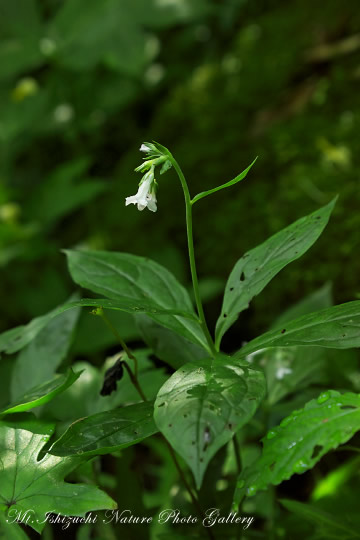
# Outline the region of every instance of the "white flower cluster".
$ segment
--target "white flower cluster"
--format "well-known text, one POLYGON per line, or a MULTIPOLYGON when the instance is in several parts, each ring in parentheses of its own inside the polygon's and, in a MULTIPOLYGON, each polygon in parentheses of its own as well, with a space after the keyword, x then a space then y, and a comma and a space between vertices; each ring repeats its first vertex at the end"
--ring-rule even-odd
POLYGON ((137 205, 138 210, 142 211, 147 207, 150 211, 155 212, 157 211, 157 205, 156 192, 157 184, 154 176, 156 165, 162 164, 161 174, 171 167, 171 164, 156 145, 151 143, 145 143, 140 146, 140 151, 147 154, 144 162, 134 170, 137 172, 141 172, 145 173, 140 181, 138 190, 136 194, 126 198, 125 203, 126 207, 130 204, 137 205))

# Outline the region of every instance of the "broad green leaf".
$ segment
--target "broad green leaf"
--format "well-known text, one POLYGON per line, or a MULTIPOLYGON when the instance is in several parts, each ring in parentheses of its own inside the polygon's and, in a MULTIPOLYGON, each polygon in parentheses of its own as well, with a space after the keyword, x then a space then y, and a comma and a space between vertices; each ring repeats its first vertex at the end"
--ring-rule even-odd
MULTIPOLYGON (((314 384, 325 386, 335 381, 338 388, 349 388, 349 381, 356 370, 357 363, 356 352, 349 350, 336 351, 327 348, 306 346, 305 347, 296 346, 292 347, 276 347, 259 350, 247 356, 247 360, 254 366, 264 369, 267 385, 267 401, 271 406, 290 394, 295 394, 314 384)), ((275 322, 271 329, 279 328, 283 329, 289 321, 318 309, 332 306, 331 285, 328 283, 283 313, 275 322)), ((305 401, 296 407, 302 406, 311 398, 300 392, 305 401)), ((354 390, 358 390, 355 385, 354 390)))
POLYGON ((173 368, 177 369, 187 362, 193 362, 197 360, 203 359, 206 354, 203 348, 189 341, 180 335, 173 333, 168 329, 160 325, 145 315, 136 315, 136 323, 138 328, 144 341, 153 351, 156 356, 161 360, 165 362, 173 368))
POLYGON ((331 539, 340 538, 343 540, 348 540, 356 538, 360 538, 360 533, 353 524, 346 522, 348 521, 347 516, 342 515, 338 516, 328 513, 318 506, 302 503, 295 500, 291 500, 281 499, 280 501, 283 506, 292 513, 297 515, 302 519, 314 524, 321 534, 321 538, 331 539))
POLYGON ((253 369, 246 364, 236 362, 232 358, 219 354, 215 359, 211 358, 186 364, 170 377, 159 391, 154 408, 154 416, 157 426, 174 448, 185 460, 193 472, 197 486, 200 487, 207 465, 218 449, 231 440, 235 432, 253 416, 265 392, 265 383, 263 374, 253 369))
POLYGON ((286 396, 295 392, 298 392, 312 384, 324 384, 327 380, 326 373, 327 349, 316 347, 294 347, 282 348, 279 347, 270 349, 262 350, 247 357, 248 362, 250 360, 252 366, 264 369, 267 385, 267 402, 271 405, 275 404, 286 396))
POLYGON ((239 476, 234 501, 237 505, 244 495, 252 496, 258 491, 267 488, 269 484, 277 485, 286 480, 296 473, 300 474, 310 469, 330 450, 335 448, 349 440, 360 427, 360 395, 351 393, 341 394, 336 391, 330 390, 320 394, 318 398, 307 403, 303 409, 293 411, 291 415, 283 419, 280 425, 270 430, 263 440, 263 451, 261 457, 239 476))
POLYGON ((236 357, 240 358, 264 348, 271 347, 314 346, 341 349, 360 347, 360 301, 355 301, 335 306, 304 316, 288 323, 281 329, 276 329, 268 332, 251 341, 236 353, 236 357))
POLYGON ((29 525, 39 533, 45 526, 45 514, 49 512, 69 516, 85 516, 86 512, 104 509, 116 509, 116 503, 106 494, 94 486, 89 485, 64 482, 64 478, 82 462, 81 458, 61 458, 47 454, 38 461, 39 454, 52 435, 54 427, 35 420, 29 415, 30 419, 25 419, 23 429, 19 420, 12 423, 5 421, 0 421, 0 453, 2 458, 0 464, 0 511, 5 512, 8 518, 19 516, 28 511, 30 515, 29 525))
POLYGON ((89 455, 105 454, 136 444, 145 438, 150 436, 158 431, 153 419, 153 410, 154 406, 153 402, 142 402, 136 404, 93 415, 75 422, 70 426, 60 439, 56 441, 49 451, 49 453, 59 456, 70 456, 78 454, 89 455))
POLYGON ((304 403, 310 399, 305 396, 304 389, 316 384, 324 387, 336 383, 336 388, 345 388, 356 391, 360 389, 357 374, 358 358, 355 350, 336 350, 320 347, 277 347, 261 350, 246 357, 253 367, 258 367, 264 370, 267 384, 267 403, 273 405, 278 402, 282 401, 282 405, 277 408, 283 411, 283 399, 290 394, 298 395, 304 398, 304 403))
POLYGON ((160 324, 181 335, 190 341, 207 349, 207 344, 200 326, 196 319, 191 301, 187 292, 168 270, 151 260, 130 254, 101 251, 66 251, 71 276, 76 283, 97 293, 109 297, 112 301, 127 302, 133 308, 133 312, 147 312, 149 316, 160 324))
POLYGON ((271 330, 282 326, 286 323, 307 314, 323 309, 331 307, 333 305, 332 290, 332 286, 331 282, 326 282, 323 286, 292 306, 280 315, 271 326, 271 330))
POLYGON ((336 201, 334 198, 330 203, 311 214, 298 220, 288 227, 271 237, 261 245, 248 252, 237 262, 228 279, 225 290, 221 313, 216 325, 216 346, 219 347, 224 334, 237 319, 239 315, 243 310, 247 309, 252 298, 259 294, 278 272, 291 262, 297 259, 306 252, 319 237, 326 225, 336 201))
POLYGON ((198 194, 191 200, 191 204, 193 204, 199 200, 213 193, 231 186, 239 182, 244 179, 249 171, 255 163, 257 159, 256 157, 253 162, 241 173, 231 180, 226 183, 212 189, 202 192, 198 194))
POLYGON ((31 388, 51 379, 55 373, 61 362, 65 359, 72 341, 75 327, 80 313, 80 309, 73 309, 63 313, 57 317, 51 320, 27 346, 21 350, 14 363, 14 368, 11 383, 11 401, 15 400, 31 388))
POLYGON ((21 412, 37 407, 46 403, 53 399, 58 394, 64 391, 76 381, 80 377, 81 372, 75 373, 70 369, 68 374, 57 374, 53 379, 34 387, 30 389, 22 396, 1 410, 0 411, 0 415, 21 412))
MULTIPOLYGON (((120 300, 100 299, 83 299, 61 305, 45 315, 35 318, 26 325, 21 326, 8 330, 0 335, 0 352, 4 351, 9 354, 19 351, 34 339, 39 333, 53 318, 67 310, 79 307, 101 307, 105 309, 119 310, 129 313, 145 313, 170 315, 179 314, 179 326, 184 333, 193 331, 192 336, 197 335, 199 340, 203 339, 197 323, 195 314, 175 309, 166 309, 152 302, 146 301, 139 302, 129 297, 119 295, 120 300), (184 318, 190 321, 183 321, 184 318)), ((172 318, 177 322, 177 316, 172 318)), ((173 321, 171 324, 176 325, 173 321)))

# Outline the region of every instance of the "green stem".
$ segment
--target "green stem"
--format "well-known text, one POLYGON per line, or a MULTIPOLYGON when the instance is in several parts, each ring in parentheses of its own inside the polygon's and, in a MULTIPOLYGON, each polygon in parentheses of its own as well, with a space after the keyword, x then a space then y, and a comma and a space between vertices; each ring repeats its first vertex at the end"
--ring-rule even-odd
MULTIPOLYGON (((104 321, 112 332, 116 337, 127 354, 129 358, 133 359, 135 364, 135 375, 125 361, 123 364, 129 375, 131 382, 136 389, 143 401, 148 401, 138 381, 137 374, 137 369, 138 365, 135 357, 131 352, 119 334, 105 314, 102 308, 98 308, 93 312, 97 315, 101 316, 104 321)), ((204 514, 200 504, 197 498, 194 494, 181 468, 174 451, 169 442, 164 438, 167 445, 174 463, 195 507, 198 511, 201 517, 204 518, 204 514)), ((215 540, 211 530, 207 528, 206 531, 210 540, 215 540)))
POLYGON ((143 401, 147 401, 147 399, 142 389, 139 384, 137 377, 133 374, 130 368, 126 362, 124 362, 123 365, 126 369, 129 375, 131 381, 134 386, 143 400, 143 401))
POLYGON ((211 353, 215 356, 216 352, 215 346, 207 325, 201 299, 199 288, 195 259, 193 235, 192 214, 192 207, 190 194, 186 180, 182 171, 176 160, 171 155, 170 159, 178 176, 181 183, 184 194, 186 211, 186 221, 187 235, 189 259, 192 279, 194 295, 201 326, 209 347, 211 353))
MULTIPOLYGON (((197 510, 200 516, 203 520, 205 516, 199 501, 194 494, 192 489, 186 478, 186 477, 178 461, 175 453, 172 447, 165 437, 164 439, 177 470, 182 481, 190 496, 194 506, 197 510)), ((211 540, 215 540, 211 530, 208 528, 206 528, 207 533, 210 539, 211 540)))
POLYGON ((103 308, 100 307, 95 310, 95 314, 101 316, 105 323, 117 339, 129 358, 133 360, 135 369, 135 377, 137 380, 138 372, 138 363, 136 358, 130 350, 116 329, 108 318, 105 314, 103 308))

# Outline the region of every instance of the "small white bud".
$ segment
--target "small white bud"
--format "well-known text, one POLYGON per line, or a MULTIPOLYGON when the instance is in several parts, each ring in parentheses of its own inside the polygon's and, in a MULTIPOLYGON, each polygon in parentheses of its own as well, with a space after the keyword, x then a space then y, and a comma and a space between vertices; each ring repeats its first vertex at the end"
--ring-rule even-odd
POLYGON ((142 152, 149 152, 151 150, 147 145, 143 144, 142 144, 139 150, 142 152))

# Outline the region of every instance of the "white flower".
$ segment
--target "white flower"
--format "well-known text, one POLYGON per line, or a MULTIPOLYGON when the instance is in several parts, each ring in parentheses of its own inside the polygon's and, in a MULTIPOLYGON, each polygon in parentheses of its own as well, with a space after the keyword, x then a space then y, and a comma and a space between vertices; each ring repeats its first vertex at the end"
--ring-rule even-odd
POLYGON ((144 176, 141 182, 140 181, 138 192, 133 196, 127 197, 125 204, 126 206, 130 204, 136 204, 139 211, 144 210, 147 206, 150 211, 155 212, 157 211, 157 203, 155 190, 154 177, 154 171, 152 167, 151 170, 146 174, 144 176))
POLYGON ((142 144, 139 150, 142 152, 149 152, 151 150, 147 145, 143 144, 142 144))

